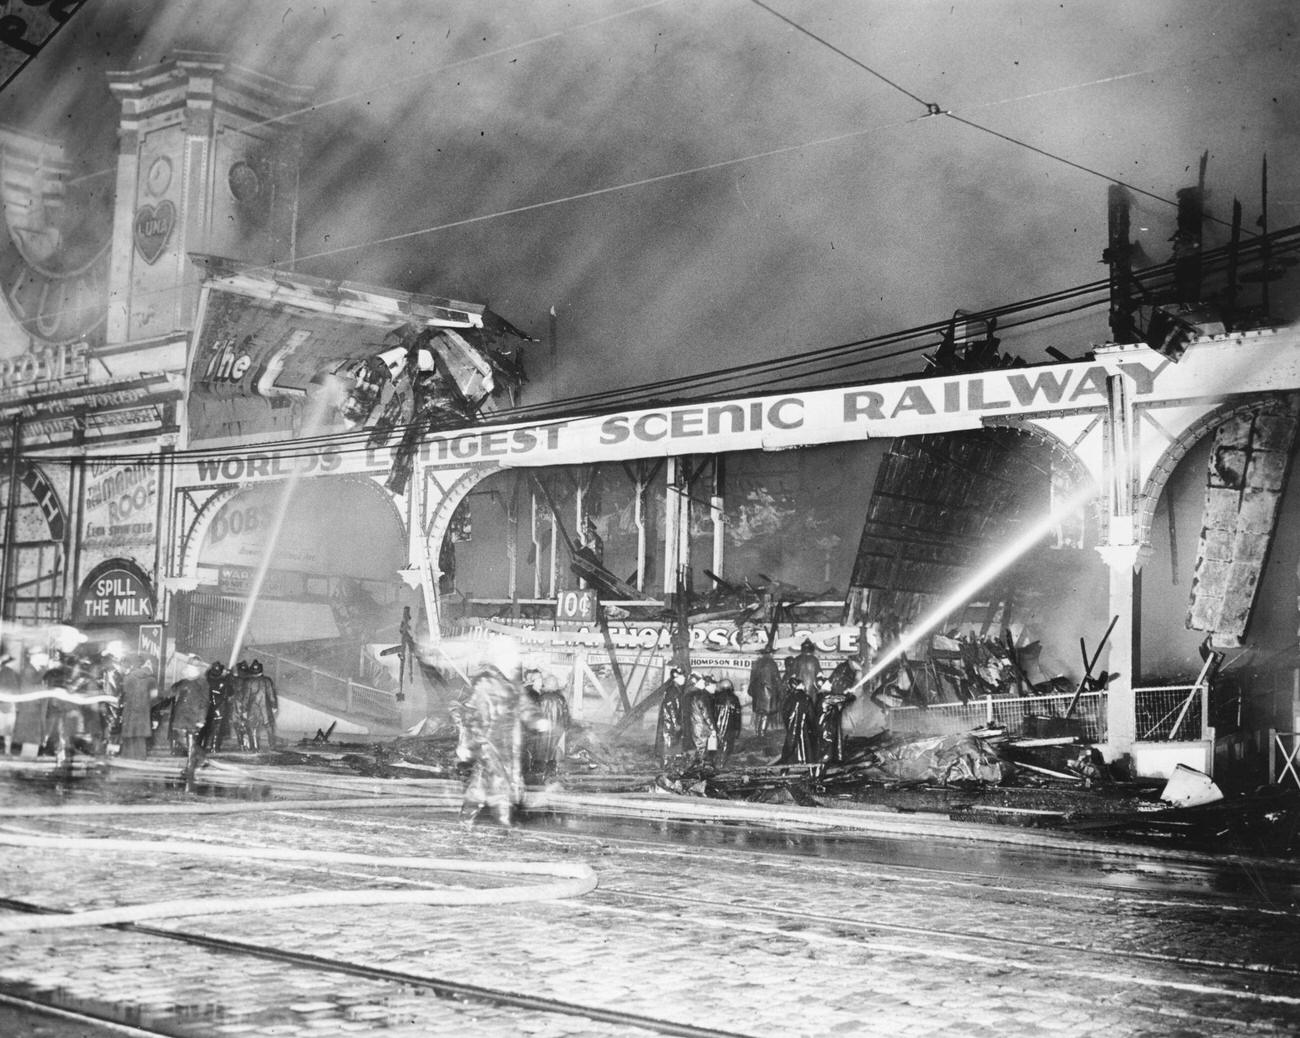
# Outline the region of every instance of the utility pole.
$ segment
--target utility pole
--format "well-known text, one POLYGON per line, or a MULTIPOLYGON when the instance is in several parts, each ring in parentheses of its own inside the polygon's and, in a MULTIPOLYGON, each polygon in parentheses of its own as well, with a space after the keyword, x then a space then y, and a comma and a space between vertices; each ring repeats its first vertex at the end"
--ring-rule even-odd
POLYGON ((0 570, 0 619, 15 619, 15 606, 10 593, 10 589, 15 568, 14 562, 16 526, 16 515, 20 499, 18 480, 22 425, 21 414, 14 414, 11 425, 8 476, 9 482, 4 537, 2 570, 0 570))
POLYGON ((557 346, 557 329, 558 319, 556 310, 553 305, 549 311, 549 379, 551 396, 552 400, 558 399, 557 346))

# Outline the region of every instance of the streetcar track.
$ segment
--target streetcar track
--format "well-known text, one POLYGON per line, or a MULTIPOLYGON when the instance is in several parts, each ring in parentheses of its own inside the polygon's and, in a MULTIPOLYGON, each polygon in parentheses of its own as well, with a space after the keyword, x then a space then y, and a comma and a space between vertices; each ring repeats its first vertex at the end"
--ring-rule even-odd
MULTIPOLYGON (((1300 997, 1257 992, 1190 982, 1169 980, 1101 970, 1081 969, 1075 964, 1056 966, 1026 959, 992 958, 983 955, 938 947, 925 947, 874 940, 868 943, 871 950, 906 957, 927 957, 985 967, 1077 977, 1085 977, 1115 986, 1132 985, 1181 993, 1233 998, 1289 1007, 1300 1006, 1300 997)), ((867 941, 831 934, 809 934, 772 926, 749 925, 733 920, 723 921, 711 916, 707 921, 711 925, 724 925, 734 929, 761 935, 803 940, 808 943, 841 944, 860 947, 867 941)), ((640 910, 609 905, 602 908, 614 914, 646 916, 640 910)), ((965 935, 935 931, 938 935, 960 937, 965 935)), ((837 922, 823 917, 824 921, 837 922)))
MULTIPOLYGON (((834 872, 856 880, 877 880, 900 886, 908 882, 923 883, 933 887, 969 888, 1016 896, 1104 904, 1111 907, 1174 908, 1300 919, 1300 909, 1278 906, 1253 896, 1247 904, 1224 895, 1213 899, 1195 891, 1175 898, 1136 892, 1085 877, 1073 877, 1073 890, 1007 882, 1004 875, 874 861, 857 864, 834 858, 818 858, 768 849, 709 847, 707 855, 694 846, 666 845, 655 841, 620 835, 598 838, 581 836, 576 842, 587 844, 592 852, 607 853, 611 844, 635 848, 641 854, 679 859, 686 854, 698 860, 723 854, 738 860, 748 860, 759 855, 788 872, 834 872)), ((97 824, 113 832, 127 831, 149 838, 166 837, 196 839, 192 832, 114 824, 102 821, 97 824)), ((518 831, 526 840, 568 847, 570 843, 525 829, 518 831)), ((422 826, 384 823, 386 829, 420 833, 422 826)), ((350 828, 370 827, 373 822, 334 818, 350 828)), ((493 835, 508 841, 514 833, 493 831, 493 835)), ((319 817, 304 815, 299 817, 319 825, 319 817)), ((275 847, 273 842, 259 841, 260 846, 275 847)), ((280 865, 286 869, 302 866, 280 865)))
POLYGON ((167 1033, 125 1024, 85 1011, 56 1006, 31 998, 0 991, 0 1004, 32 1013, 82 1024, 93 1024, 129 1038, 154 1038, 167 1033))
MULTIPOLYGON (((786 870, 832 870, 863 879, 878 879, 898 883, 908 881, 896 874, 906 873, 908 879, 938 885, 969 887, 1016 895, 1155 907, 1195 908, 1300 918, 1300 911, 1292 907, 1277 907, 1266 899, 1252 895, 1249 903, 1241 903, 1242 895, 1209 898, 1198 892, 1175 898, 1136 893, 1091 877, 1071 877, 1072 884, 1089 888, 1085 891, 1008 884, 1004 875, 869 860, 858 864, 837 858, 817 857, 765 848, 738 849, 720 846, 706 849, 709 857, 725 854, 740 860, 762 857, 774 861, 786 870)), ((610 845, 634 847, 642 853, 678 859, 686 854, 701 860, 707 855, 696 847, 616 834, 602 837, 576 836, 573 841, 588 844, 594 853, 606 853, 610 845)), ((549 839, 524 826, 520 835, 559 846, 573 846, 566 840, 549 839)), ((369 828, 372 822, 332 817, 331 821, 355 828, 369 828)), ((420 834, 422 826, 385 823, 383 828, 420 834)), ((1194 878, 1203 871, 1191 866, 1180 866, 1185 874, 1194 878)), ((300 815, 302 819, 320 823, 314 816, 300 815)), ((1162 865, 1162 871, 1167 874, 1174 870, 1162 865)), ((1287 884, 1300 892, 1300 885, 1287 884)))
MULTIPOLYGON (((182 943, 212 951, 254 957, 309 970, 342 974, 369 980, 427 990, 440 997, 488 1005, 498 1008, 521 1009, 578 1018, 626 1027, 633 1027, 681 1038, 754 1038, 744 1032, 719 1030, 635 1013, 429 976, 220 937, 141 924, 115 923, 105 928, 182 943)), ((0 896, 0 908, 43 914, 65 914, 59 910, 0 896)), ((160 1031, 144 1031, 147 1035, 171 1033, 160 1031)), ((104 1022, 100 1017, 87 1015, 89 1019, 104 1022)))
MULTIPOLYGON (((939 939, 951 938, 1027 949, 1131 959, 1169 966, 1189 966, 1209 970, 1255 973, 1271 976, 1300 978, 1300 969, 1278 966, 1205 959, 1134 950, 1099 949, 1085 945, 1059 944, 957 930, 867 920, 744 903, 722 906, 737 912, 745 912, 777 918, 794 919, 836 927, 850 926, 866 930, 883 930, 895 933, 939 939)), ((603 885, 587 897, 589 901, 612 895, 634 899, 695 906, 705 906, 716 912, 720 906, 714 901, 677 895, 632 890, 603 885)), ((791 936, 791 931, 778 927, 776 931, 791 936)), ((1299 998, 1290 1000, 1300 1005, 1299 998)))
MULTIPOLYGON (((303 969, 335 973, 431 991, 437 996, 492 1006, 561 1015, 689 1038, 753 1038, 743 1032, 718 1030, 622 1011, 416 974, 219 937, 141 924, 120 923, 105 928, 181 943, 223 953, 250 956, 303 969)), ((1300 1005, 1300 998, 1103 971, 1081 969, 1076 965, 1056 967, 1025 959, 994 958, 953 950, 871 941, 871 950, 902 956, 923 955, 971 965, 1073 976, 1084 976, 1116 986, 1132 985, 1178 993, 1255 1001, 1280 1007, 1300 1005)), ((856 939, 725 921, 724 925, 763 935, 813 942, 862 944, 856 939)), ((1138 1007, 1160 1017, 1205 1023, 1240 1024, 1238 1018, 1209 1016, 1202 1012, 1187 1012, 1166 1003, 1138 1007)), ((763 914, 833 925, 852 925, 867 929, 880 924, 774 908, 763 914)), ((610 895, 718 908, 716 903, 703 900, 610 889, 610 895)), ((32 1001, 34 1010, 49 1010, 71 1018, 124 1027, 107 1017, 32 1001)), ((958 931, 886 926, 879 927, 940 937, 984 938, 958 931)), ((0 907, 46 914, 61 911, 0 897, 0 907)), ((1097 951, 1010 939, 991 939, 998 943, 1019 944, 1055 951, 1097 951)), ((1239 968, 1232 964, 1202 964, 1169 957, 1168 965, 1194 965, 1230 972, 1239 968)), ((127 1028, 120 1033, 150 1037, 172 1032, 127 1028)), ((645 917, 645 911, 605 905, 602 910, 645 917)), ((22 1000, 0 990, 0 999, 22 1000)), ((718 925, 716 916, 707 922, 718 925)))
MULTIPOLYGON (((773 849, 681 845, 621 835, 594 837, 575 834, 554 837, 526 828, 514 831, 474 831, 465 837, 472 851, 510 844, 513 851, 530 850, 529 843, 578 848, 577 854, 612 854, 609 863, 632 877, 653 872, 653 862, 619 860, 619 850, 651 859, 670 857, 716 867, 718 856, 751 863, 755 857, 793 877, 806 873, 890 882, 902 894, 910 881, 931 888, 974 888, 1022 897, 1196 909, 1295 917, 1300 913, 1258 904, 1235 904, 1194 892, 1178 898, 1149 897, 1071 876, 1072 884, 1092 887, 1085 891, 1008 884, 1002 875, 879 861, 862 862, 773 849)), ((114 928, 233 954, 252 956, 311 970, 340 973, 427 990, 442 997, 498 1007, 529 1010, 696 1038, 743 1038, 736 1032, 720 1031, 562 1000, 545 999, 518 991, 467 984, 250 943, 136 924, 120 924, 114 928)), ((781 920, 926 938, 941 946, 945 939, 1051 952, 1198 969, 1208 973, 1243 974, 1282 979, 1300 976, 1300 970, 1136 951, 1125 952, 897 923, 888 923, 739 903, 731 909, 781 920)), ((870 950, 903 956, 923 955, 989 968, 1087 977, 1113 986, 1138 985, 1166 995, 1179 994, 1252 1001, 1287 1009, 1300 1004, 1300 998, 1247 991, 1202 983, 1138 977, 1111 971, 1047 965, 1022 957, 1015 959, 886 940, 863 941, 852 936, 802 932, 774 925, 749 927, 753 932, 801 940, 870 945, 870 950)), ((592 909, 652 918, 663 916, 651 911, 602 903, 604 895, 691 909, 690 919, 710 925, 737 926, 737 920, 717 918, 718 902, 684 895, 638 891, 606 884, 582 902, 592 909), (701 921, 700 906, 710 911, 701 921)), ((94 827, 159 839, 170 831, 98 820, 94 827)), ((1174 1019, 1213 1021, 1203 1013, 1185 1013, 1173 1006, 1142 1005, 1138 1008, 1174 1019)), ((430 822, 449 829, 443 819, 421 824, 382 824, 392 837, 426 831, 430 822)), ((339 832, 373 824, 334 816, 328 822, 339 832)), ((58 911, 1 899, 0 905, 30 911, 58 911)), ((255 843, 274 847, 275 830, 267 831, 255 843)), ((323 821, 318 815, 297 815, 319 827, 323 821)), ((87 1014, 86 1019, 108 1025, 113 1021, 87 1014)), ((1007 906, 1021 911, 1027 906, 1008 900, 1007 906)), ((197 835, 187 829, 182 835, 193 841, 197 835)), ((142 1035, 167 1033, 137 1030, 142 1035)))
MULTIPOLYGON (((1046 897, 1113 902, 1127 899, 1137 904, 1171 907, 1200 907, 1222 911, 1255 912, 1272 915, 1300 917, 1300 910, 1294 907, 1274 907, 1268 899, 1250 895, 1251 904, 1241 904, 1241 893, 1211 899, 1199 893, 1190 893, 1180 898, 1141 896, 1092 877, 1071 875, 1071 883, 1100 893, 1006 884, 1005 875, 873 860, 853 862, 837 857, 822 857, 762 848, 738 849, 720 846, 707 848, 708 856, 727 854, 742 860, 760 856, 774 860, 787 870, 835 870, 855 877, 884 879, 893 882, 902 882, 897 872, 932 884, 977 887, 981 889, 1046 897), (872 871, 874 865, 889 871, 872 871)), ((686 853, 702 859, 705 853, 691 845, 672 844, 621 835, 602 837, 603 842, 634 846, 644 853, 677 858, 686 853)), ((1203 875, 1205 870, 1199 866, 1183 865, 1178 868, 1191 879, 1203 875)), ((1124 871, 1150 875, 1154 871, 1133 865, 1124 871)), ((1288 879, 1285 884, 1300 897, 1300 884, 1288 879)), ((1171 874, 1176 870, 1168 866, 1161 866, 1162 873, 1171 874)))

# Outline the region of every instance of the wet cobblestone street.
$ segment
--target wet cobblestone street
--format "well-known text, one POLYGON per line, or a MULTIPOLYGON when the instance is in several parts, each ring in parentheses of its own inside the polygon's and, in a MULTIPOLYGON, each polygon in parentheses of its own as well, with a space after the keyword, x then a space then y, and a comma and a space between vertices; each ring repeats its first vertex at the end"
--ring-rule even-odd
POLYGON ((1045 835, 1042 848, 982 844, 957 825, 949 838, 912 838, 865 831, 844 836, 832 855, 818 851, 824 835, 791 833, 788 848, 713 840, 718 823, 694 824, 683 835, 667 823, 640 820, 593 835, 598 824, 461 829, 447 808, 358 806, 325 810, 296 807, 223 815, 146 814, 2 819, 4 832, 141 840, 133 850, 4 848, 4 920, 25 905, 72 911, 193 897, 244 897, 357 888, 488 887, 517 882, 493 876, 261 860, 205 859, 160 851, 169 840, 405 857, 586 863, 599 875, 598 889, 575 899, 490 905, 297 908, 149 921, 135 927, 101 927, 0 934, 0 993, 102 1016, 141 1035, 633 1035, 637 1034, 828 1035, 1177 1035, 1294 1034, 1300 1027, 1300 873, 1285 863, 1226 862, 1218 874, 1197 863, 1106 854, 1089 843, 1069 852, 1045 835))

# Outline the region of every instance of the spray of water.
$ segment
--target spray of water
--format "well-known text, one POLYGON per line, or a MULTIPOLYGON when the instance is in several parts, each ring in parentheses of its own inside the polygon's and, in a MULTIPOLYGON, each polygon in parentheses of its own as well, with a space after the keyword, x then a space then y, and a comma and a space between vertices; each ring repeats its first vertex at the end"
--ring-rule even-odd
MULTIPOLYGON (((282 484, 281 492, 266 533, 263 551, 252 580, 236 632, 227 666, 234 667, 242 650, 256 602, 270 566, 293 495, 302 473, 296 467, 282 484)), ((301 438, 309 438, 321 432, 327 416, 343 399, 344 390, 341 382, 333 376, 327 376, 323 383, 309 392, 303 423, 299 433, 301 438)))
POLYGON ((1080 510, 1096 495, 1096 488, 1089 484, 1028 525, 1002 549, 936 605, 932 611, 919 620, 900 636, 898 642, 874 662, 854 687, 860 687, 879 674, 985 585, 1032 548, 1067 518, 1080 510))

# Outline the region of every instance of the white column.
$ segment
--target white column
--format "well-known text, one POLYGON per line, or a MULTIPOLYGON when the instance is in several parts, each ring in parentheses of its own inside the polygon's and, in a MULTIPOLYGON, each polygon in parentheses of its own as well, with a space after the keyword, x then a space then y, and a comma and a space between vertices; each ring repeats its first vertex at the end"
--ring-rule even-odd
MULTIPOLYGON (((585 496, 583 487, 580 482, 575 489, 575 505, 574 538, 580 544, 582 543, 585 496)), ((589 586, 585 579, 579 578, 579 588, 584 589, 589 586)))
POLYGON ((1122 374, 1107 377, 1108 410, 1105 421, 1104 458, 1104 493, 1108 511, 1107 542, 1096 548, 1108 567, 1108 616, 1118 618, 1106 651, 1097 667, 1119 675, 1108 687, 1107 728, 1109 745, 1117 756, 1129 753, 1137 737, 1134 687, 1140 662, 1135 651, 1135 619, 1138 615, 1136 574, 1151 551, 1137 542, 1133 439, 1134 418, 1128 383, 1122 374))
POLYGON ((646 488, 646 482, 639 477, 635 481, 634 522, 637 532, 637 554, 636 587, 641 592, 645 592, 645 577, 647 553, 646 530, 646 523, 644 511, 644 499, 646 488))
POLYGON ((677 485, 678 472, 681 461, 673 456, 666 459, 665 482, 666 487, 665 504, 663 581, 665 595, 671 595, 677 591, 677 581, 680 543, 679 522, 681 516, 680 503, 681 494, 677 485))
POLYGON ((724 523, 725 519, 724 508, 724 480, 722 476, 723 456, 717 455, 714 460, 713 494, 710 499, 710 514, 713 526, 712 572, 721 577, 724 571, 724 523))
POLYGON ((538 535, 538 499, 535 491, 530 490, 530 532, 533 562, 533 599, 541 598, 541 574, 542 558, 541 545, 538 535))
POLYGON ((557 515, 549 509, 550 522, 549 584, 548 596, 554 598, 558 591, 558 542, 559 536, 557 515))
POLYGON ((1102 655, 1096 674, 1102 670, 1117 673, 1118 677, 1109 684, 1107 715, 1108 743, 1118 755, 1129 753, 1136 738, 1136 710, 1133 690, 1140 661, 1134 650, 1134 626, 1137 613, 1135 598, 1136 574, 1149 552, 1134 544, 1107 544, 1096 549, 1106 563, 1109 571, 1108 616, 1118 617, 1106 651, 1102 655))

